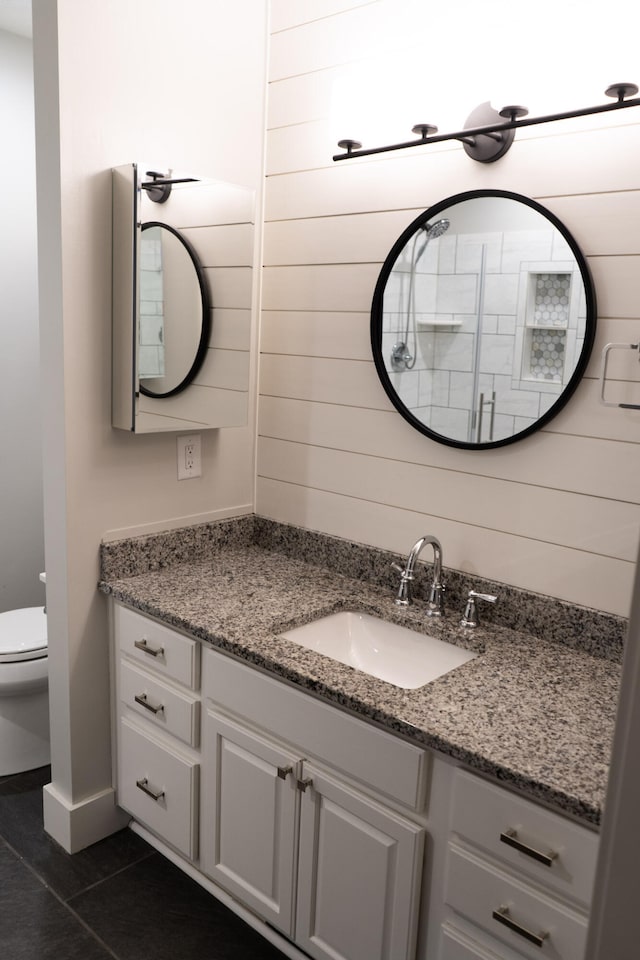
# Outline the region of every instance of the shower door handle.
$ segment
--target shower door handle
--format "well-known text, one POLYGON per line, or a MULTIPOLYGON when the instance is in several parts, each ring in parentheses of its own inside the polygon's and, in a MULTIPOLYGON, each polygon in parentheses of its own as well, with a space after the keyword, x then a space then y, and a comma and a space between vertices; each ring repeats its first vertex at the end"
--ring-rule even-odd
POLYGON ((477 415, 477 421, 476 442, 481 442, 482 436, 483 415, 484 407, 484 393, 479 393, 479 401, 477 415))
POLYGON ((477 416, 477 423, 476 442, 482 442, 482 430, 485 405, 490 407, 489 432, 489 442, 493 441, 495 417, 495 407, 496 393, 492 390, 491 399, 485 400, 485 393, 479 393, 479 400, 477 416))
POLYGON ((491 409, 490 413, 489 430, 489 441, 492 442, 494 438, 495 411, 496 401, 496 395, 495 391, 492 391, 491 400, 487 401, 487 403, 491 409))

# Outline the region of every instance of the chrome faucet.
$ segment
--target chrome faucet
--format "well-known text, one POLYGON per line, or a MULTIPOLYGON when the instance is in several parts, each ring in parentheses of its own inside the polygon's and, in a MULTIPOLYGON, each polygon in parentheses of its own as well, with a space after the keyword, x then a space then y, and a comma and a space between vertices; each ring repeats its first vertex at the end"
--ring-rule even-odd
POLYGON ((416 563, 424 546, 430 544, 433 548, 434 554, 433 577, 427 604, 426 616, 441 616, 443 611, 445 584, 442 578, 442 548, 438 539, 430 535, 426 535, 418 540, 411 549, 404 569, 394 562, 392 566, 401 573, 400 586, 395 601, 396 605, 407 606, 413 602, 412 585, 415 578, 414 573, 416 563))

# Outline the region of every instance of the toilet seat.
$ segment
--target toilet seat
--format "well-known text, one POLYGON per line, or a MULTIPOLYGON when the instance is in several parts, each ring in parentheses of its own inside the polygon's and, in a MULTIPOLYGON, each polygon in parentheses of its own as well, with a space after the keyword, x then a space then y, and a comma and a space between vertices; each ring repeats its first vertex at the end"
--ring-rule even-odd
POLYGON ((0 613, 0 664, 36 660, 47 657, 47 622, 43 607, 29 607, 0 613))

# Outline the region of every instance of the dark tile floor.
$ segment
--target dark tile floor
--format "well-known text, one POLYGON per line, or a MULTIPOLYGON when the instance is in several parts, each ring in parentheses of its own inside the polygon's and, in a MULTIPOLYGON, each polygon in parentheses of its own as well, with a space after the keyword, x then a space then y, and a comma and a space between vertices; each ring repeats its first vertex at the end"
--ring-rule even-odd
POLYGON ((44 832, 42 822, 42 786, 50 781, 50 768, 45 768, 0 779, 0 957, 4 960, 192 960, 283 960, 284 955, 128 828, 71 857, 44 832))

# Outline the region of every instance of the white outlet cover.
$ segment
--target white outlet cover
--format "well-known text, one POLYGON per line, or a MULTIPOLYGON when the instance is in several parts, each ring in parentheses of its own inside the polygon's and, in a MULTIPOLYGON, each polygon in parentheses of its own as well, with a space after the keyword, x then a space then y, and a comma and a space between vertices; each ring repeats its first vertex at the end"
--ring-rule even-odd
POLYGON ((201 438, 200 434, 190 434, 186 435, 177 436, 177 474, 178 480, 188 479, 202 476, 201 459, 201 438))

